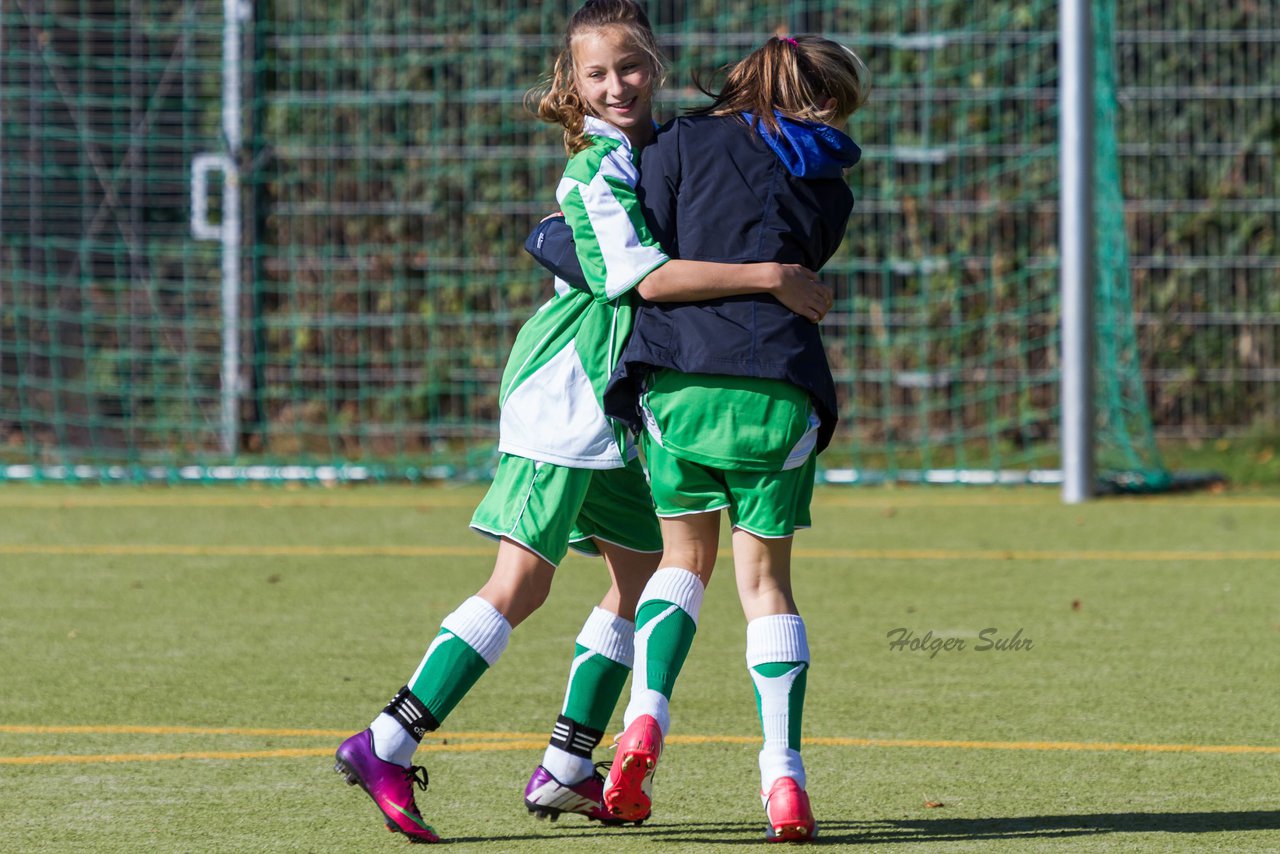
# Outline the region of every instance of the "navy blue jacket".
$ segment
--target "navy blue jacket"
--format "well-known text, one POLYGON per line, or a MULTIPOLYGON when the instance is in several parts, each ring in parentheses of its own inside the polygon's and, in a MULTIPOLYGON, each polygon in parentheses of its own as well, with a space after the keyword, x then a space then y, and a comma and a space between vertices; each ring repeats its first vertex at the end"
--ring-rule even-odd
POLYGON ((576 245, 572 231, 561 214, 543 219, 526 238, 525 249, 535 260, 554 275, 576 289, 591 293, 576 253, 576 245))
MULTIPOLYGON (((672 258, 730 263, 769 261, 800 264, 818 271, 840 245, 852 207, 852 194, 843 179, 843 169, 857 162, 859 151, 849 138, 829 127, 782 120, 783 134, 774 137, 736 117, 695 117, 673 119, 642 152, 639 200, 652 233, 672 258)), ((835 389, 817 325, 795 314, 769 295, 748 295, 694 303, 641 303, 630 338, 604 397, 606 413, 640 429, 638 401, 646 374, 665 367, 688 373, 722 374, 784 380, 808 391, 820 418, 818 451, 828 446, 837 420, 835 389)), ((536 229, 526 246, 537 258, 536 241, 548 250, 557 245, 557 274, 571 282, 571 264, 560 239, 547 236, 556 226, 553 220, 536 229)))

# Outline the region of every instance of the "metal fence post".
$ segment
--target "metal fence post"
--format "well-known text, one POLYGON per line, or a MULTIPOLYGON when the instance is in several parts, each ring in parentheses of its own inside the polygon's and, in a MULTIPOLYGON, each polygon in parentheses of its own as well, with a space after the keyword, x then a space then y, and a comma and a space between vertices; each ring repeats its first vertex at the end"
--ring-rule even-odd
POLYGON ((227 455, 233 454, 238 446, 240 379, 240 259, 241 235, 239 153, 242 143, 241 120, 241 22, 252 14, 252 6, 242 0, 224 0, 223 56, 222 61, 222 131, 225 154, 198 154, 192 164, 192 232, 197 239, 221 241, 221 298, 222 350, 221 355, 219 424, 220 450, 227 455), (207 174, 214 170, 222 172, 222 222, 212 227, 207 220, 207 174))
POLYGON ((1063 502, 1071 504, 1088 501, 1094 493, 1094 412, 1092 394, 1092 356, 1094 258, 1093 211, 1093 42, 1091 0, 1061 0, 1060 7, 1060 248, 1062 365, 1061 370, 1061 462, 1063 473, 1063 502))

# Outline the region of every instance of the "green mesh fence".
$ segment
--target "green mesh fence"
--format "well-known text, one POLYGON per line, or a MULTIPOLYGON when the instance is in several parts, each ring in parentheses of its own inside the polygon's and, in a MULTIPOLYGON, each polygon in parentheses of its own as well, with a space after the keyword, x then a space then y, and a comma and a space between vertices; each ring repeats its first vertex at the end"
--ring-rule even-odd
POLYGON ((841 254, 829 270, 840 282, 845 313, 827 341, 841 382, 850 392, 846 413, 851 477, 985 482, 1003 473, 1056 466, 1058 277, 1055 249, 1057 238, 1056 2, 997 4, 902 4, 874 7, 873 33, 864 48, 875 71, 875 111, 854 123, 867 154, 852 183, 859 203, 841 254))
POLYGON ((1101 369, 1095 372, 1098 466, 1106 480, 1126 489, 1159 489, 1169 486, 1173 478, 1163 465, 1156 445, 1142 376, 1134 367, 1140 364, 1134 321, 1127 234, 1125 229, 1121 166, 1118 150, 1116 114, 1118 109, 1114 55, 1115 9, 1111 0, 1096 0, 1092 3, 1095 35, 1095 203, 1097 252, 1095 361, 1101 369))
POLYGON ((219 384, 217 367, 219 282, 217 254, 191 239, 188 212, 189 165, 196 153, 217 144, 223 10, 208 4, 51 3, 38 0, 5 0, 0 6, 0 453, 5 461, 43 467, 44 476, 64 477, 62 466, 152 462, 173 467, 215 449, 219 384))
POLYGON ((1276 435, 1280 428, 1280 225, 1280 3, 1234 4, 1189 3, 1166 4, 1151 0, 1116 3, 1115 57, 1120 106, 1116 116, 1116 135, 1126 206, 1135 325, 1156 435, 1212 440, 1241 435, 1276 435))
MULTIPOLYGON (((145 0, 0 0, 0 478, 122 480, 411 478, 486 474, 494 459, 499 374, 518 326, 552 291, 521 249, 524 235, 553 205, 563 158, 558 133, 521 110, 522 95, 546 71, 572 4, 276 1, 248 4, 239 39, 242 143, 225 132, 224 3, 145 0), (227 271, 219 243, 191 237, 191 162, 208 152, 232 159, 241 218, 227 271), (224 307, 229 279, 239 294, 224 307)), ((1051 479, 1058 460, 1057 11, 1056 2, 663 2, 648 7, 673 65, 658 111, 663 117, 702 100, 691 83, 780 31, 825 33, 858 49, 874 72, 873 102, 850 125, 865 158, 850 177, 858 203, 843 248, 824 273, 839 297, 823 328, 841 396, 842 425, 825 463, 831 480, 1016 481, 1051 479)), ((1107 37, 1112 11, 1099 3, 1099 141, 1101 267, 1099 456, 1112 479, 1156 485, 1165 475, 1156 453, 1141 366, 1158 342, 1137 341, 1127 269, 1116 92, 1107 37)), ((1178 27, 1180 13, 1153 7, 1126 25, 1146 32, 1178 27)), ((229 212, 220 172, 210 178, 209 219, 215 233, 229 212)), ((1247 30, 1270 11, 1243 11, 1214 24, 1224 33, 1247 30)))

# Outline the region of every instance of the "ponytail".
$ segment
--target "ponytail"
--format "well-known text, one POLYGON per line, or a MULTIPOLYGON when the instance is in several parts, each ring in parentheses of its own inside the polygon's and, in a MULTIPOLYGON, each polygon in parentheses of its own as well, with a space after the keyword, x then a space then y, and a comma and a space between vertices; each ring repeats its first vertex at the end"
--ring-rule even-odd
POLYGON ((713 99, 712 105, 688 111, 694 115, 719 116, 750 113, 772 133, 779 131, 775 111, 792 119, 834 125, 843 124, 867 99, 870 87, 869 72, 860 58, 849 48, 820 36, 802 35, 794 37, 775 37, 736 64, 728 67, 725 83, 719 92, 713 92, 695 79, 698 88, 713 99))

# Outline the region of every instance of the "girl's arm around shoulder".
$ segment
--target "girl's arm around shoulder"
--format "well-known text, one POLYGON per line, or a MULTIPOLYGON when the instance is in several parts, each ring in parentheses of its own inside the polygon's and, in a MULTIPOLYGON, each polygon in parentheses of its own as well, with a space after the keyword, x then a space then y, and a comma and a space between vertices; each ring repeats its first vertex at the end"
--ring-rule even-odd
POLYGON ((637 287, 637 294, 651 302, 684 302, 707 301, 733 296, 768 293, 793 312, 816 323, 823 318, 833 303, 833 292, 819 280, 817 274, 800 265, 769 262, 738 264, 693 261, 673 259, 649 273, 637 287))
MULTIPOLYGON (((833 301, 830 289, 818 282, 816 274, 800 266, 774 263, 740 264, 715 263, 673 259, 649 273, 637 286, 637 294, 650 302, 688 302, 713 300, 733 296, 769 294, 795 313, 815 321, 823 317, 833 301)), ((695 145, 696 140, 686 134, 690 119, 676 119, 660 129, 654 141, 643 150, 637 194, 645 220, 657 240, 676 259, 680 254, 680 197, 686 158, 716 157, 716 151, 695 145)))
MULTIPOLYGON (((831 290, 818 281, 816 274, 801 266, 772 263, 734 264, 688 261, 672 259, 647 274, 635 289, 640 296, 651 302, 692 302, 749 294, 771 294, 794 313, 815 321, 824 317, 831 304, 831 290)), ((591 292, 576 252, 572 232, 561 216, 544 219, 529 236, 524 247, 540 264, 575 288, 591 292)))

